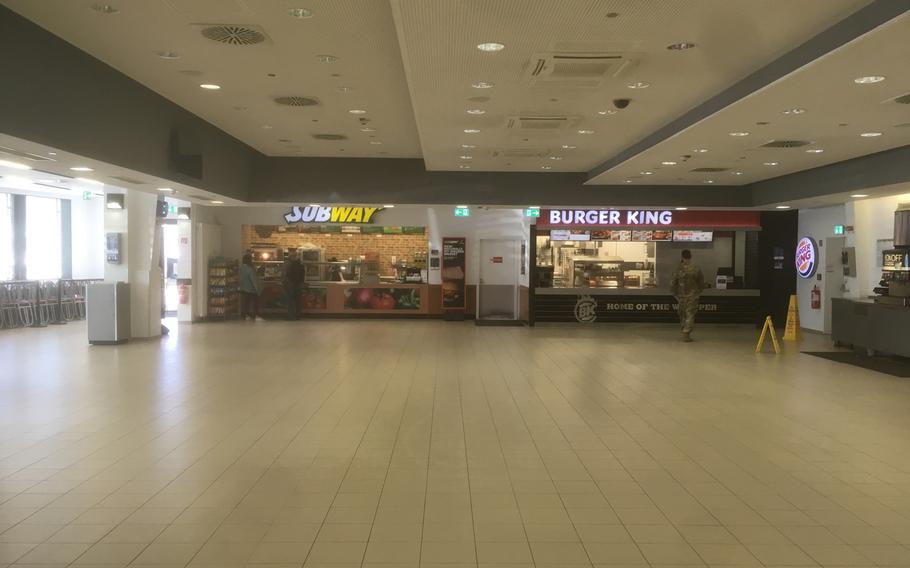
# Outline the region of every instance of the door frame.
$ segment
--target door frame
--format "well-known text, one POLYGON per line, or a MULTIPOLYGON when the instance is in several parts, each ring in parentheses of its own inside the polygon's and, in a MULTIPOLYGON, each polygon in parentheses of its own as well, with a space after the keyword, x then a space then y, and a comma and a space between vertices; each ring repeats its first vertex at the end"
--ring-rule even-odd
POLYGON ((524 325, 521 320, 520 305, 520 296, 521 280, 520 276, 521 258, 521 237, 492 236, 478 238, 477 259, 477 272, 478 276, 475 297, 475 310, 474 319, 476 325, 524 325), (514 247, 512 257, 514 261, 514 270, 513 295, 512 300, 514 317, 510 319, 482 319, 481 314, 481 290, 483 286, 483 270, 484 262, 483 245, 484 241, 497 241, 508 243, 514 247))

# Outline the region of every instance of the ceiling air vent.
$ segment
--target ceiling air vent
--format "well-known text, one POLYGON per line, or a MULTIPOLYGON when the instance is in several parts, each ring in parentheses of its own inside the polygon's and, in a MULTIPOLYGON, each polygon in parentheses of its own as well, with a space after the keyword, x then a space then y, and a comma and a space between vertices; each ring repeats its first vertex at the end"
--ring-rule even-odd
POLYGON ((533 55, 526 69, 527 77, 532 85, 539 86, 584 88, 597 88, 607 79, 616 77, 635 66, 636 62, 627 55, 619 53, 551 53, 533 55))
POLYGON ((561 115, 543 115, 521 114, 523 115, 512 116, 507 119, 506 127, 510 130, 519 130, 525 132, 545 132, 562 130, 568 128, 577 122, 578 117, 561 115))
POLYGON ((348 139, 346 135, 340 134, 313 134, 312 137, 317 140, 336 141, 348 139))
POLYGON ((317 99, 309 97, 299 96, 280 96, 273 99, 275 103, 284 106, 299 107, 318 106, 319 102, 317 99))
POLYGON ((763 145, 760 147, 767 148, 796 148, 812 144, 812 141, 796 140, 773 140, 763 145))
POLYGON ((269 38, 261 27, 252 25, 224 24, 193 24, 199 28, 202 35, 209 40, 229 45, 242 46, 254 45, 266 42, 269 38))
POLYGON ((510 148, 506 149, 496 149, 491 152, 491 158, 514 159, 537 159, 548 156, 550 154, 550 150, 545 148, 510 148))
POLYGON ((0 146, 0 154, 4 154, 32 161, 53 161, 51 158, 27 152, 21 151, 11 148, 3 146, 0 146))
POLYGON ((134 185, 142 185, 150 182, 148 182, 124 176, 109 176, 113 179, 116 179, 123 182, 134 185))
POLYGON ((905 94, 882 101, 885 103, 892 103, 906 105, 910 105, 910 93, 905 94))
POLYGON ((701 167, 695 168, 689 171, 691 172, 696 173, 712 173, 728 171, 730 168, 716 167, 701 167))

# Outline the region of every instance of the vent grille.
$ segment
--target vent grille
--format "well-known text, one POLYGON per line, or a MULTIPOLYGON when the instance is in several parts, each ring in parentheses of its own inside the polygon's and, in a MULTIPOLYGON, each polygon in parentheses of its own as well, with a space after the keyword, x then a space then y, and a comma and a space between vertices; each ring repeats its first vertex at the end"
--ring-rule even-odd
POLYGON ((894 124, 894 128, 905 128, 910 127, 910 122, 906 123, 903 123, 895 125, 894 124))
POLYGON ((324 134, 313 134, 312 137, 318 140, 333 141, 346 140, 348 136, 341 134, 328 134, 322 133, 324 134))
POLYGON ((910 105, 910 93, 906 93, 906 94, 898 96, 885 102, 888 102, 905 105, 910 105))
POLYGON ((551 131, 566 129, 577 122, 579 117, 550 115, 549 116, 539 115, 520 115, 507 118, 506 127, 511 130, 532 131, 532 132, 551 131))
POLYGON ((124 176, 109 176, 113 179, 116 179, 129 184, 136 185, 141 185, 149 183, 149 182, 136 179, 124 176))
POLYGON ((585 88, 598 88, 604 80, 616 77, 635 66, 635 61, 624 54, 614 53, 584 53, 567 54, 539 54, 532 57, 526 69, 528 78, 532 84, 543 86, 551 86, 585 88))
POLYGON ((26 152, 3 146, 0 146, 0 154, 4 154, 32 161, 55 161, 50 158, 43 156, 26 152))
POLYGON ((513 148, 509 149, 498 149, 491 151, 491 158, 514 159, 533 159, 545 157, 550 154, 550 150, 545 148, 513 148))
POLYGON ((255 26, 228 24, 204 24, 201 30, 202 35, 209 40, 224 44, 239 46, 254 45, 262 43, 266 41, 267 37, 263 30, 255 26))
POLYGON ((805 146, 812 144, 812 141, 796 140, 773 140, 763 145, 760 147, 767 148, 795 148, 805 146))
POLYGON ((696 173, 712 173, 728 171, 730 168, 718 167, 701 167, 695 168, 689 171, 691 172, 696 173))
POLYGON ((280 96, 273 99, 276 104, 284 106, 299 107, 317 106, 320 104, 318 100, 312 97, 298 96, 280 96))

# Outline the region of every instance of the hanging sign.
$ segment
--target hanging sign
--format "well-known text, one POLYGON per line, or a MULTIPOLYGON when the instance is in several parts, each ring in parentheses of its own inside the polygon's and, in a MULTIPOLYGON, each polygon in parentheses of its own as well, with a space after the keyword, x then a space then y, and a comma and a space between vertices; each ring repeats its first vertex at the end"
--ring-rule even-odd
POLYGON ((799 240, 796 248, 795 263, 798 276, 805 279, 811 278, 815 274, 818 263, 818 248, 815 240, 808 236, 804 236, 799 240))
POLYGON ((441 258, 442 264, 441 274, 442 286, 442 309, 447 310, 457 311, 466 309, 466 295, 465 291, 466 275, 466 239, 462 237, 455 238, 442 238, 442 254, 441 258))
POLYGON ((538 229, 562 228, 569 229, 595 229, 599 228, 612 229, 652 229, 656 230, 679 229, 729 230, 734 229, 758 229, 762 226, 760 212, 752 211, 688 210, 684 211, 632 209, 628 210, 606 209, 543 209, 535 223, 538 229))
POLYGON ((352 207, 334 206, 330 207, 318 206, 293 206, 290 212, 283 215, 287 224, 304 223, 331 223, 364 224, 372 223, 375 214, 384 208, 378 207, 352 207))

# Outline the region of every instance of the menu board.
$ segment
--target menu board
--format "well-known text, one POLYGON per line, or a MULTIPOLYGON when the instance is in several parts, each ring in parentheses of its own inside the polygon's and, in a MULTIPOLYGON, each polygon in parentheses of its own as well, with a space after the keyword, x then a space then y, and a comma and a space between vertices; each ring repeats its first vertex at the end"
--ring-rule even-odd
POLYGON ((464 310, 466 306, 466 294, 465 290, 466 274, 466 239, 462 237, 443 237, 442 242, 442 267, 441 271, 442 291, 442 309, 447 310, 464 310))
POLYGON ((550 237, 551 241, 587 241, 591 240, 591 235, 588 231, 580 230, 550 230, 550 237))
POLYGON ((651 236, 650 240, 655 241, 671 241, 672 239, 673 232, 669 230, 655 230, 651 232, 651 236))
POLYGON ((679 230, 677 231, 673 231, 673 241, 678 242, 713 242, 713 232, 709 231, 689 230, 679 230))

